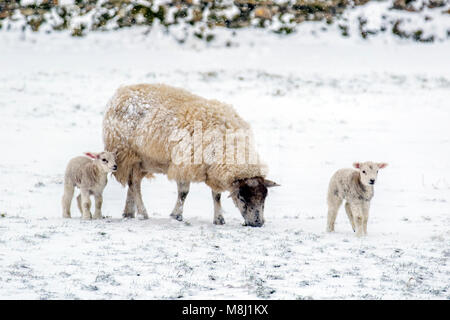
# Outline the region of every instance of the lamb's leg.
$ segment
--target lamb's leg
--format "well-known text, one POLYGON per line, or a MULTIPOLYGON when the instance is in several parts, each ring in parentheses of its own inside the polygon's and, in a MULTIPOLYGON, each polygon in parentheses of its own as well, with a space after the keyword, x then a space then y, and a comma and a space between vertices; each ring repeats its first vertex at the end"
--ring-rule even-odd
POLYGON ((82 209, 81 198, 81 193, 77 196, 76 200, 77 198, 77 206, 81 214, 83 213, 82 209))
POLYGON ((70 184, 65 184, 64 187, 64 194, 62 199, 63 217, 64 218, 71 218, 70 208, 74 192, 74 186, 70 184))
POLYGON ((128 185, 127 197, 125 206, 123 214, 124 219, 125 218, 134 218, 135 216, 136 206, 135 201, 135 197, 132 191, 131 184, 132 186, 131 180, 128 185))
POLYGON ((189 192, 190 184, 189 182, 177 182, 177 186, 178 192, 177 200, 174 208, 170 216, 175 219, 179 221, 183 220, 182 214, 183 216, 183 209, 185 200, 189 192))
POLYGON ((328 199, 328 208, 327 227, 327 231, 329 232, 333 232, 334 230, 336 217, 339 209, 342 203, 342 199, 339 198, 335 196, 330 196, 328 199))
POLYGON ((369 215, 369 203, 368 203, 363 206, 363 231, 364 235, 367 235, 367 226, 369 215))
POLYGON ((363 211, 360 204, 354 205, 356 204, 350 204, 350 208, 353 216, 356 234, 357 237, 361 237, 363 234, 363 211))
POLYGON ((346 201, 345 208, 346 212, 349 220, 351 224, 353 230, 355 233, 355 228, 354 219, 350 206, 351 205, 347 202, 346 201))
POLYGON ((90 211, 91 203, 89 192, 88 190, 81 189, 81 193, 82 213, 82 219, 84 220, 88 220, 92 219, 92 216, 90 211))
POLYGON ((212 194, 214 205, 214 218, 213 223, 217 225, 221 225, 225 224, 225 221, 223 215, 223 211, 221 205, 221 193, 217 193, 213 191, 212 190, 212 194))
POLYGON ((137 213, 143 217, 143 219, 148 219, 148 215, 144 204, 142 199, 141 188, 141 184, 142 180, 145 175, 143 172, 140 168, 140 164, 136 164, 133 168, 132 173, 132 179, 130 188, 133 195, 137 210, 137 213))
POLYGON ((95 194, 95 212, 93 218, 94 219, 102 219, 101 206, 102 208, 103 199, 102 194, 95 194))

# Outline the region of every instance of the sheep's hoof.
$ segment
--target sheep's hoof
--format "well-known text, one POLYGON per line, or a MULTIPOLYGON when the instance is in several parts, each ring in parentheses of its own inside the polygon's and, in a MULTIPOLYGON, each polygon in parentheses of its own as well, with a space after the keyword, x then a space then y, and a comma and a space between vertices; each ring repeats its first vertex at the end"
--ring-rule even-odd
POLYGON ((68 219, 72 218, 71 217, 70 213, 69 215, 65 214, 63 214, 63 218, 68 219))
POLYGON ((182 215, 180 214, 171 214, 170 217, 176 220, 181 222, 183 219, 182 215))
POLYGON ((99 215, 95 215, 94 214, 93 219, 102 219, 103 218, 101 214, 99 215))
POLYGON ((149 219, 149 217, 147 213, 143 213, 145 214, 139 214, 139 218, 145 220, 149 219))
POLYGON ((134 218, 135 216, 135 214, 133 213, 123 213, 122 216, 124 218, 134 218))
POLYGON ((214 218, 213 224, 218 225, 223 225, 225 224, 225 220, 224 220, 223 216, 221 216, 217 217, 215 220, 214 218))
POLYGON ((91 220, 92 218, 92 216, 90 215, 83 215, 82 218, 82 220, 91 220))

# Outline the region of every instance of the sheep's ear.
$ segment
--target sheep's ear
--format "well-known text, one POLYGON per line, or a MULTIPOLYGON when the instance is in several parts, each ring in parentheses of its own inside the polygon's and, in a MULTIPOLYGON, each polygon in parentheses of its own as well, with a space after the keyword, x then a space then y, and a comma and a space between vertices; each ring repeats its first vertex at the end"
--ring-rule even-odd
POLYGON ((233 196, 237 195, 238 191, 239 193, 240 181, 238 180, 236 181, 234 181, 231 186, 230 195, 229 193, 228 198, 232 198, 233 196))
POLYGON ((268 188, 280 186, 279 184, 273 181, 265 179, 264 182, 265 187, 268 188))
POLYGON ((238 189, 234 189, 236 190, 231 191, 229 195, 228 194, 228 198, 232 198, 233 196, 237 195, 238 191, 238 189))
POLYGON ((353 165, 354 168, 360 169, 361 165, 361 163, 360 162, 357 162, 353 163, 353 165))
POLYGON ((83 153, 90 158, 93 159, 99 159, 100 155, 97 153, 87 152, 83 153))
POLYGON ((377 163, 377 165, 380 169, 384 168, 389 164, 385 163, 377 163))

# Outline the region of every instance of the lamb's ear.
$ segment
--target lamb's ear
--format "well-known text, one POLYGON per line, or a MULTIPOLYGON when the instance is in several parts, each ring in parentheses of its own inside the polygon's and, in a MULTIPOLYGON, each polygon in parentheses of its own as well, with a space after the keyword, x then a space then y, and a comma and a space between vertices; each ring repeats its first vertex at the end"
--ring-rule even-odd
POLYGON ((265 179, 264 182, 265 187, 268 188, 279 186, 280 186, 279 184, 273 181, 265 179))
POLYGON ((377 163, 377 165, 380 169, 384 168, 389 164, 387 163, 377 163))
POLYGON ((361 163, 359 162, 354 162, 353 165, 354 168, 360 169, 361 165, 361 163))
POLYGON ((96 160, 94 159, 99 159, 100 155, 101 154, 90 152, 85 152, 84 154, 90 158, 96 160))

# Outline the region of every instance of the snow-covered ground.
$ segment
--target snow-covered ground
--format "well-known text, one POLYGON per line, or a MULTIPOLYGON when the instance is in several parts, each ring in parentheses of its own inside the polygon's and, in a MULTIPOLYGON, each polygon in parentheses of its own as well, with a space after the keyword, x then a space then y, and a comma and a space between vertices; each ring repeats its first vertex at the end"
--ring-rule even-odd
POLYGON ((429 44, 362 42, 357 40, 319 39, 297 35, 283 39, 261 33, 241 33, 235 41, 242 44, 228 48, 209 48, 195 41, 182 46, 157 32, 144 37, 140 29, 109 33, 96 33, 82 39, 74 39, 64 34, 49 35, 0 32, 0 298, 13 299, 178 299, 198 298, 345 299, 450 299, 450 43, 429 44), (112 177, 105 191, 103 211, 107 218, 101 221, 81 221, 73 202, 73 220, 63 220, 61 211, 62 179, 67 160, 86 151, 102 150, 101 125, 105 104, 118 86, 139 82, 161 82, 186 88, 197 94, 230 102, 253 127, 261 156, 270 166, 269 178, 283 186, 271 189, 266 203, 264 228, 241 227, 243 219, 228 197, 223 198, 226 226, 213 226, 213 206, 209 189, 203 185, 193 185, 185 206, 185 222, 179 223, 168 218, 176 198, 176 185, 162 176, 143 184, 144 200, 150 215, 149 221, 121 219, 126 192, 112 177), (341 207, 335 234, 326 234, 326 192, 329 178, 336 169, 364 160, 389 161, 389 167, 380 173, 372 205, 367 238, 356 238, 341 207))

